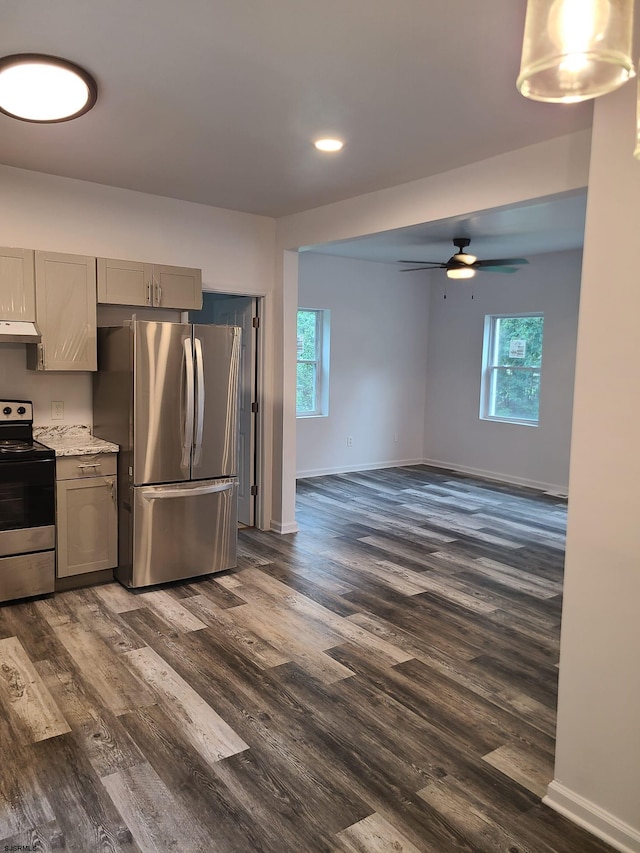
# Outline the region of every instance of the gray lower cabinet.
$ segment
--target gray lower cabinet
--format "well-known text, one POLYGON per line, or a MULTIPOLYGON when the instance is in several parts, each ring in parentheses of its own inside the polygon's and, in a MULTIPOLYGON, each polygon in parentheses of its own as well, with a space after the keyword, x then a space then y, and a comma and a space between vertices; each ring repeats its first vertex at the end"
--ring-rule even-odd
POLYGON ((57 577, 63 578, 117 567, 117 505, 116 454, 108 453, 89 456, 58 457, 56 461, 56 493, 57 577))

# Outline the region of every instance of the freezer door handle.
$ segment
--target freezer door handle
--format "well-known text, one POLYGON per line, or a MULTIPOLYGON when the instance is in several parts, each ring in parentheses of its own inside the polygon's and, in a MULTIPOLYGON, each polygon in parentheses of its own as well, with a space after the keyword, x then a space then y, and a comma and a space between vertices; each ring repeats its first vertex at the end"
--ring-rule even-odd
POLYGON ((149 501, 159 499, 198 496, 228 491, 234 489, 235 481, 230 481, 225 483, 212 485, 210 484, 194 488, 176 487, 177 488, 157 487, 139 490, 142 498, 149 501))
POLYGON ((198 465, 201 460, 205 411, 205 396, 204 365, 202 343, 199 338, 194 338, 195 362, 196 388, 196 425, 194 447, 194 458, 193 462, 194 466, 198 465))
POLYGON ((190 337, 183 341, 184 361, 184 365, 186 384, 186 390, 185 399, 183 449, 181 461, 181 468, 189 468, 191 448, 193 440, 194 418, 194 377, 193 354, 190 337))

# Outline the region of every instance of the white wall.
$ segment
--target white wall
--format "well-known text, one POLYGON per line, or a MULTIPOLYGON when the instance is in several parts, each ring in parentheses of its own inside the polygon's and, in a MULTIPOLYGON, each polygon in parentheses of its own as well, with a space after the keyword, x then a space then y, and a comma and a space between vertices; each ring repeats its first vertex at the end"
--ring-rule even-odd
POLYGON ((295 530, 296 427, 295 408, 295 330, 293 310, 297 304, 297 266, 285 261, 292 249, 438 220, 448 217, 547 197, 584 188, 588 181, 590 131, 583 131, 531 146, 445 173, 279 219, 277 225, 276 277, 283 300, 276 317, 277 385, 282 397, 277 402, 282 419, 274 418, 274 451, 273 466, 281 475, 282 491, 274 499, 282 509, 282 530, 295 530))
POLYGON ((298 300, 300 307, 329 309, 331 326, 329 405, 328 417, 297 418, 297 471, 299 477, 420 462, 422 456, 429 285, 425 282, 402 276, 390 265, 339 258, 305 252, 300 254, 298 300), (353 437, 353 446, 347 447, 347 436, 353 437))
POLYGON ((578 339, 569 500, 568 536, 563 605, 555 782, 550 787, 546 802, 612 840, 622 850, 640 852, 640 447, 640 332, 640 290, 637 273, 623 250, 638 243, 640 192, 640 165, 632 156, 635 138, 636 86, 629 85, 596 101, 586 223, 578 339))
POLYGON ((26 346, 22 344, 6 344, 0 344, 0 399, 14 399, 31 400, 34 405, 34 423, 38 425, 61 424, 81 424, 91 426, 93 422, 92 407, 92 384, 91 375, 87 373, 60 373, 44 374, 26 370, 26 346), (62 401, 64 405, 64 419, 55 421, 51 420, 51 401, 62 401))
MULTIPOLYGON (((276 315, 275 256, 275 223, 272 219, 55 176, 0 166, 0 241, 3 245, 197 267, 203 270, 203 288, 214 291, 264 296, 263 349, 262 367, 265 434, 262 451, 264 495, 261 506, 268 516, 264 523, 271 524, 272 479, 271 475, 273 402, 276 392, 272 379, 274 372, 274 328, 276 315)), ((8 390, 35 399, 37 423, 49 423, 49 400, 64 400, 66 422, 91 423, 91 378, 85 375, 48 375, 35 377, 24 369, 20 349, 0 344, 0 397, 8 390)), ((276 506, 273 511, 279 518, 281 510, 276 506)))
POLYGON ((424 457, 426 461, 470 472, 566 493, 568 487, 570 440, 581 263, 581 251, 531 256, 529 265, 512 275, 481 273, 471 282, 448 282, 444 299, 444 275, 439 272, 429 273, 432 280, 427 371, 424 457), (543 358, 539 425, 535 427, 486 421, 479 418, 479 406, 484 320, 486 314, 544 313, 543 358))
MULTIPOLYGON (((638 439, 640 417, 639 344, 640 290, 624 249, 637 243, 640 167, 632 156, 635 134, 635 87, 630 85, 595 102, 593 151, 588 165, 588 136, 577 134, 517 152, 446 175, 307 212, 278 222, 278 250, 342 239, 576 189, 590 184, 581 292, 570 471, 568 539, 560 665, 556 776, 545 802, 613 842, 618 849, 640 853, 640 671, 638 667, 640 580, 640 457, 638 439)), ((283 450, 295 447, 295 376, 284 376, 283 393, 282 455, 278 459, 285 483, 295 481, 295 465, 283 450)), ((293 332, 282 342, 283 363, 292 363, 296 355, 293 332)), ((289 299, 297 292, 285 267, 282 282, 289 299)), ((294 519, 294 502, 283 498, 283 517, 294 519)))

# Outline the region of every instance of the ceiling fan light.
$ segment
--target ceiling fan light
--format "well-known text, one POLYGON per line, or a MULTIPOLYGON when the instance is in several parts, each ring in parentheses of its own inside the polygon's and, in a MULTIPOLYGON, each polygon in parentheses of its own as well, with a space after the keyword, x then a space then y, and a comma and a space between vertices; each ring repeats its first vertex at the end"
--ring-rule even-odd
POLYGON ((0 111, 14 118, 30 122, 47 123, 66 121, 86 113, 95 103, 97 96, 97 86, 92 77, 83 69, 68 61, 54 57, 36 54, 22 54, 0 58, 0 111))
POLYGON ((468 279, 473 278, 476 274, 476 270, 472 268, 463 266, 461 267, 456 267, 449 269, 447 269, 446 274, 448 278, 453 279, 468 279))
POLYGON ((519 92, 527 98, 545 102, 573 103, 593 98, 613 91, 635 75, 632 59, 633 0, 528 0, 525 25, 521 67, 516 85, 519 92))
POLYGON ((463 252, 461 252, 452 256, 451 260, 460 263, 468 265, 474 264, 477 260, 477 257, 471 254, 463 252))

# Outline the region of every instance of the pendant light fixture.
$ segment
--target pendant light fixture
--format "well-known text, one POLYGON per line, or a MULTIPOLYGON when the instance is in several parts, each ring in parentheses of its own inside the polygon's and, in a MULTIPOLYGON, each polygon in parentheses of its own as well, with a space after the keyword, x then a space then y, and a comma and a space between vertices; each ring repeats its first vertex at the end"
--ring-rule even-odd
POLYGON ((24 121, 40 123, 52 123, 66 121, 79 117, 91 109, 97 100, 97 84, 88 72, 71 62, 55 57, 38 54, 20 54, 0 58, 0 111, 7 115, 24 121))
POLYGON ((533 100, 548 102, 570 103, 590 99, 613 91, 635 75, 632 59, 633 0, 528 0, 525 25, 521 69, 516 85, 521 94, 533 100))

